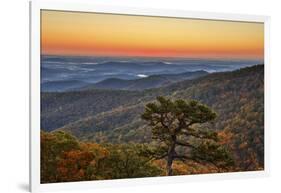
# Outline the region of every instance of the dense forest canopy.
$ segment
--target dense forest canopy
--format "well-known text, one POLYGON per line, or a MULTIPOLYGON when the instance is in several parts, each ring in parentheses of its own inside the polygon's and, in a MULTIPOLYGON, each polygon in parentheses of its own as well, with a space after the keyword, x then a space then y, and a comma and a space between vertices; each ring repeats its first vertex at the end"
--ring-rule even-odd
MULTIPOLYGON (((153 127, 160 126, 149 124, 149 116, 140 116, 147 112, 147 105, 154 108, 152 104, 157 104, 157 97, 161 96, 173 103, 181 103, 196 100, 196 104, 207 104, 211 118, 196 124, 196 130, 207 138, 213 135, 214 143, 201 146, 193 155, 198 156, 203 153, 211 150, 220 149, 224 159, 220 159, 217 163, 229 162, 223 167, 218 167, 210 162, 201 162, 190 159, 175 159, 172 164, 173 175, 233 171, 241 171, 262 170, 264 166, 264 65, 257 65, 230 72, 213 73, 202 77, 191 80, 184 80, 164 87, 149 89, 142 91, 89 89, 89 90, 54 93, 50 92, 41 94, 41 164, 41 179, 42 183, 55 182, 89 180, 157 176, 167 175, 167 156, 160 159, 155 159, 145 153, 155 153, 155 146, 160 143, 155 140, 157 133, 153 127), (217 113, 215 118, 211 116, 213 111, 217 113)), ((191 155, 191 151, 183 147, 176 147, 179 155, 191 155)), ((162 132, 158 134, 158 139, 162 138, 162 132)))

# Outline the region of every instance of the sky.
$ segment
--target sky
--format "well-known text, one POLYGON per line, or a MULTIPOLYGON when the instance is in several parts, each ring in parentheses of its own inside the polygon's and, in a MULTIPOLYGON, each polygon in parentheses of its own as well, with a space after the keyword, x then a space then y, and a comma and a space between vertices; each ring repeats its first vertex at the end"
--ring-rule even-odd
POLYGON ((59 11, 41 10, 41 48, 42 54, 55 55, 99 56, 121 56, 160 57, 215 58, 263 59, 264 55, 264 25, 260 23, 239 22, 208 20, 177 18, 160 17, 138 16, 94 13, 74 12, 59 11))

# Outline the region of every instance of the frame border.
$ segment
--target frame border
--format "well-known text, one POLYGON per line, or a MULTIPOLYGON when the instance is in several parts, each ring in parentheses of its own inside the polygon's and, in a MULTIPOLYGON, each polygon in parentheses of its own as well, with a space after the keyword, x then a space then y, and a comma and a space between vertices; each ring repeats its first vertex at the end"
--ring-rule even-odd
POLYGON ((270 41, 269 37, 270 35, 270 16, 239 14, 232 14, 190 11, 171 9, 138 8, 136 7, 113 6, 98 4, 92 2, 66 1, 42 1, 34 0, 29 2, 30 13, 29 16, 30 27, 29 40, 30 43, 29 48, 29 82, 30 88, 29 103, 30 107, 29 114, 29 152, 29 186, 31 192, 38 192, 60 190, 87 189, 93 189, 113 187, 128 187, 145 185, 175 183, 182 183, 198 181, 206 181, 264 177, 268 177, 270 174, 269 146, 270 132, 270 126, 269 121, 270 115, 269 107, 270 109, 270 83, 269 79, 270 69, 270 61, 269 57, 270 41), (40 181, 40 50, 40 24, 40 13, 41 9, 68 11, 90 12, 116 14, 128 15, 153 16, 193 19, 216 20, 247 22, 253 22, 264 23, 264 79, 265 83, 264 94, 265 115, 264 120, 265 125, 264 136, 264 170, 260 171, 251 171, 226 173, 208 174, 190 175, 166 177, 155 177, 128 179, 123 179, 96 181, 70 182, 64 183, 41 184, 40 181))

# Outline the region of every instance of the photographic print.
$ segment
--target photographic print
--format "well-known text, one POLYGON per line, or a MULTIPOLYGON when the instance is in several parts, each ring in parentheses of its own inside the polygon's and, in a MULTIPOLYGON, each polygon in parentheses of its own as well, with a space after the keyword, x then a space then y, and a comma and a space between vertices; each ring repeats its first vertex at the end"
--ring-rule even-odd
POLYGON ((50 10, 41 10, 41 21, 40 92, 41 96, 40 161, 40 184, 53 183, 136 178, 233 172, 240 172, 264 170, 264 23, 252 22, 149 16, 50 10))

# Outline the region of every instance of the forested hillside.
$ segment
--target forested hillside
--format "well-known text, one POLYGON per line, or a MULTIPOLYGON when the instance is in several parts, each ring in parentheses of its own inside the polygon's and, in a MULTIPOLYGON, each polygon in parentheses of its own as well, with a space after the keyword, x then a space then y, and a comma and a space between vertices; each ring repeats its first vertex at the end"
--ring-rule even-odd
POLYGON ((75 136, 80 140, 86 142, 106 143, 121 144, 126 142, 137 143, 151 143, 151 132, 144 121, 141 119, 141 115, 144 111, 145 104, 149 102, 153 102, 157 96, 165 96, 171 99, 183 99, 187 100, 194 99, 210 106, 218 115, 214 121, 210 129, 217 131, 222 139, 222 143, 229 147, 234 156, 236 167, 232 170, 255 170, 263 168, 264 144, 264 65, 258 65, 231 72, 215 73, 192 80, 187 80, 164 87, 142 91, 99 90, 95 89, 91 90, 59 93, 42 93, 41 106, 41 126, 42 130, 49 131, 59 130, 68 132, 75 136))

